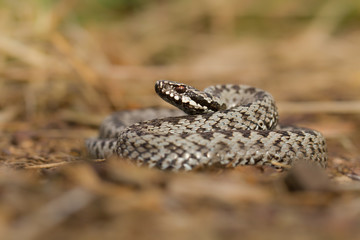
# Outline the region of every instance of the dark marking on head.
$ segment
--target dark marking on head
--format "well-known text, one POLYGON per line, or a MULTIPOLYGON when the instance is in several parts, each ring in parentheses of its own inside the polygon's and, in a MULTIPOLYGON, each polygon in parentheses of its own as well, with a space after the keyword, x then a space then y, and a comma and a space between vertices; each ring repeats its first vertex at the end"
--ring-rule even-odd
MULTIPOLYGON (((218 102, 214 101, 213 100, 211 95, 205 94, 209 99, 205 99, 205 96, 203 96, 199 94, 201 92, 189 92, 188 95, 193 101, 200 105, 204 107, 204 106, 213 111, 215 111, 214 112, 219 110, 221 106, 218 102), (210 103, 209 101, 210 99, 210 103)), ((201 93, 203 93, 202 91, 201 93)))

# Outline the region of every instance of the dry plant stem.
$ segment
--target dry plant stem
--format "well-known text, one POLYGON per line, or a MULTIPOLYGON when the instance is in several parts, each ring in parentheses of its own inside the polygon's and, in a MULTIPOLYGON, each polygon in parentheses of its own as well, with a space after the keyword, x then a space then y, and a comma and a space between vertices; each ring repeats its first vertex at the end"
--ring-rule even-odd
POLYGON ((65 161, 56 163, 41 164, 29 166, 26 166, 25 169, 37 169, 50 168, 62 166, 70 163, 71 162, 66 162, 65 161))
MULTIPOLYGON (((74 54, 75 52, 71 45, 63 35, 56 31, 51 38, 53 45, 62 53, 73 69, 77 72, 80 77, 80 80, 84 83, 83 88, 83 95, 88 101, 94 105, 102 106, 106 106, 108 104, 104 100, 96 90, 97 89, 103 93, 107 93, 106 86, 102 83, 101 83, 96 73, 84 62, 78 57, 74 54), (96 101, 93 100, 96 99, 96 101)), ((103 95, 107 96, 106 94, 103 95)))
MULTIPOLYGON (((50 163, 44 164, 40 164, 23 167, 26 169, 40 169, 49 168, 53 168, 66 165, 68 164, 72 164, 76 162, 77 161, 68 162, 70 161, 64 161, 60 162, 50 163)), ((104 159, 95 159, 91 161, 94 162, 103 162, 106 160, 104 159)), ((78 161, 79 163, 84 161, 78 161)))
POLYGON ((28 46, 25 44, 13 38, 8 37, 2 33, 0 36, 0 51, 8 55, 16 58, 29 65, 34 67, 43 68, 44 66, 48 66, 48 64, 54 63, 54 61, 36 49, 28 46))
POLYGON ((101 84, 98 79, 96 73, 81 60, 74 54, 75 52, 70 43, 66 40, 64 36, 58 32, 55 32, 52 36, 51 40, 55 47, 63 54, 70 64, 76 71, 81 77, 80 79, 84 81, 84 83, 88 84, 94 87, 101 87, 101 84))

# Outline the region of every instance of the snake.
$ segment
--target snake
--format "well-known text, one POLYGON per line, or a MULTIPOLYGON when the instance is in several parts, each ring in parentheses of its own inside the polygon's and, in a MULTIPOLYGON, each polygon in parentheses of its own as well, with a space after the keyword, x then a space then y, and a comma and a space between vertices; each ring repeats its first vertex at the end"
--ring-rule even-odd
POLYGON ((105 118, 100 127, 99 136, 95 138, 87 138, 86 145, 90 158, 107 158, 113 156, 129 159, 137 165, 164 170, 171 170, 176 171, 183 170, 187 171, 199 168, 216 167, 234 167, 242 165, 264 165, 283 169, 291 166, 299 160, 305 160, 325 168, 327 163, 327 148, 324 136, 316 130, 294 126, 278 125, 279 117, 275 101, 271 94, 261 89, 246 85, 230 84, 221 84, 208 87, 201 91, 189 85, 166 80, 160 80, 155 83, 155 91, 162 99, 176 107, 176 109, 158 107, 141 109, 119 111, 105 118))

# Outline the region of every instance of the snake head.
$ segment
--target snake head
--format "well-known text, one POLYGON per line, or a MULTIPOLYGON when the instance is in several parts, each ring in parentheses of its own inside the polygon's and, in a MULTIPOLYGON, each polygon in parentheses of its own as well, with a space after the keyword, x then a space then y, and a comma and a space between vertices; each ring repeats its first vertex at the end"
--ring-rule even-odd
POLYGON ((215 112, 226 108, 225 104, 220 104, 220 100, 210 94, 203 91, 198 90, 188 85, 176 82, 165 80, 158 80, 155 85, 155 91, 162 99, 180 109, 188 114, 203 114, 211 112, 215 112))

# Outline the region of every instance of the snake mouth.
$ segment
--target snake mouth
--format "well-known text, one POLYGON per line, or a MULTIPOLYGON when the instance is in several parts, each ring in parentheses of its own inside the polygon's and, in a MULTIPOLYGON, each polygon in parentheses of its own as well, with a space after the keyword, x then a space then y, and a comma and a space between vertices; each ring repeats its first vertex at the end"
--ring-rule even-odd
POLYGON ((160 80, 156 82, 155 87, 155 91, 162 99, 171 104, 177 107, 182 104, 182 95, 186 92, 187 88, 186 85, 175 82, 164 80, 160 80))

